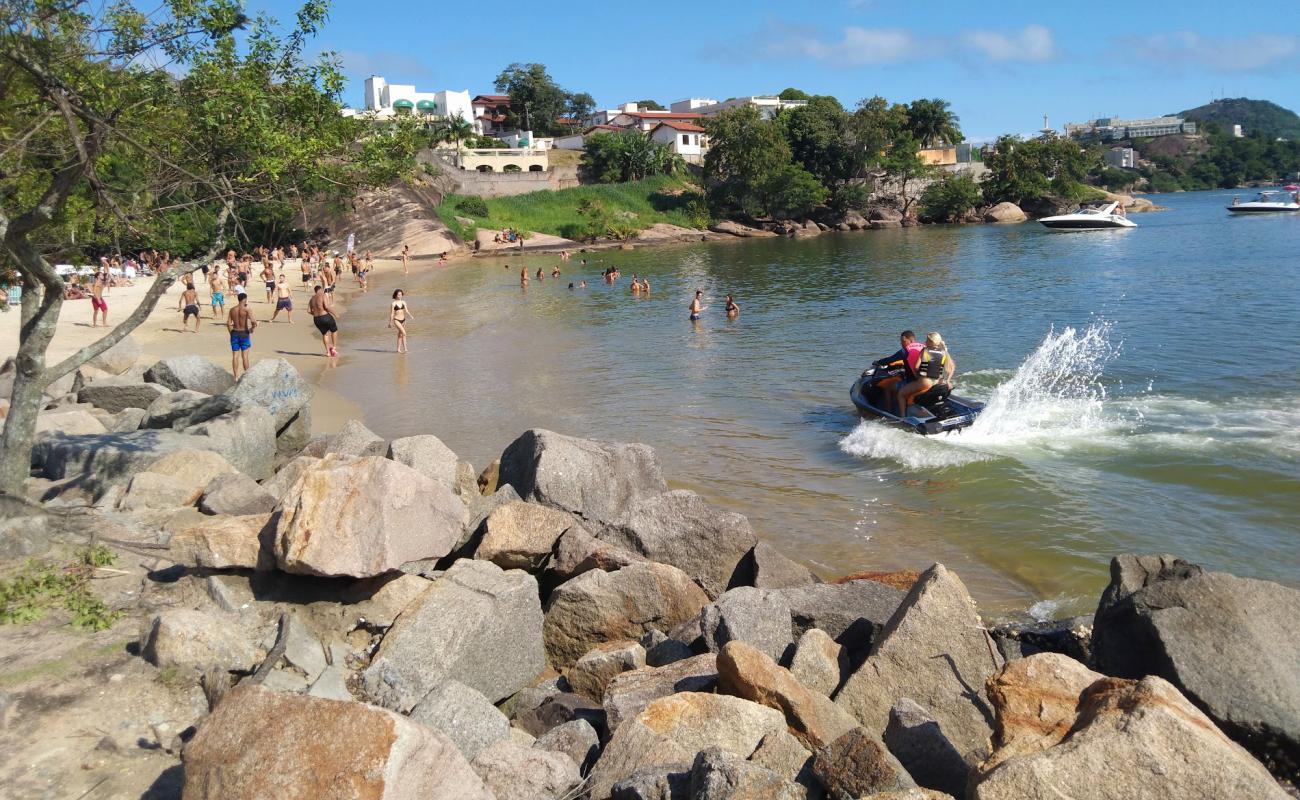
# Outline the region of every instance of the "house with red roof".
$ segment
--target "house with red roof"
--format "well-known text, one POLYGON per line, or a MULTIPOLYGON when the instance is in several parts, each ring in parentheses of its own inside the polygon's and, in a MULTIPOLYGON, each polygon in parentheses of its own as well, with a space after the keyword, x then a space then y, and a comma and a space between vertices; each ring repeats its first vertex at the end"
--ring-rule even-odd
POLYGON ((651 129, 649 136, 653 141, 667 146, 688 163, 701 164, 708 147, 707 132, 705 128, 693 122, 677 121, 661 121, 651 129))

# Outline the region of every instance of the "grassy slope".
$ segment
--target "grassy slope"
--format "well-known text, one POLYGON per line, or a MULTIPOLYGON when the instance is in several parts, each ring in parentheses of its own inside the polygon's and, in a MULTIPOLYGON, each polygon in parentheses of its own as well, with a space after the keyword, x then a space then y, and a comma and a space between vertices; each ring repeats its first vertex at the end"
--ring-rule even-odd
POLYGON ((474 231, 456 221, 457 216, 474 219, 475 227, 491 229, 512 228, 522 231, 534 231, 560 236, 572 235, 575 227, 585 223, 577 207, 585 199, 598 201, 609 214, 635 215, 628 218, 639 230, 661 222, 688 227, 698 227, 703 221, 690 217, 686 203, 698 192, 698 185, 689 178, 658 176, 629 183, 589 185, 555 191, 539 191, 521 195, 485 200, 489 213, 484 217, 468 213, 459 205, 464 196, 448 195, 437 209, 440 218, 465 241, 472 241, 474 231))

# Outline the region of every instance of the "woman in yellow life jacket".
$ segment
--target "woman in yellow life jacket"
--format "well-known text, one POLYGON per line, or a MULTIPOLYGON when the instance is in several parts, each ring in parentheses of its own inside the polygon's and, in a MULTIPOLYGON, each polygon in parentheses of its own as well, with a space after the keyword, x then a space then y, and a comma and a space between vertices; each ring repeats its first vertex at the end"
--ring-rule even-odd
POLYGON ((937 331, 927 334, 924 347, 908 353, 908 362, 909 372, 916 377, 898 389, 899 417, 906 417, 908 408, 915 399, 929 390, 938 382, 950 383, 955 372, 955 364, 947 349, 942 337, 937 331))

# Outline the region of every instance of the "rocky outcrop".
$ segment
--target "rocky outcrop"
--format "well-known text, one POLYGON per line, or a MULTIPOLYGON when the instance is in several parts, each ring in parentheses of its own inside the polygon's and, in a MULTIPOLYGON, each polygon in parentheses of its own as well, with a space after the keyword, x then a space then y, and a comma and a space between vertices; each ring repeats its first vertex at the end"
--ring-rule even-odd
POLYGON ((541 430, 530 430, 511 443, 502 454, 498 484, 512 486, 521 498, 560 509, 597 524, 616 523, 640 497, 662 493, 667 488, 652 448, 638 444, 606 444, 541 430))
POLYGON ((797 643, 790 665, 790 673, 805 686, 828 697, 833 696, 843 679, 849 673, 849 661, 844 648, 837 643, 825 632, 815 627, 806 631, 797 643))
POLYGON ((89 404, 108 412, 115 413, 128 408, 148 409, 153 402, 169 391, 166 387, 157 384, 141 382, 112 382, 106 381, 86 385, 77 394, 77 402, 89 404))
POLYGON ((1027 215, 1019 206, 1011 202, 1005 201, 996 204, 987 209, 983 215, 984 221, 990 223, 1013 223, 1026 221, 1027 215))
POLYGON ((257 660, 257 652, 234 621, 218 615, 190 609, 167 609, 154 617, 142 638, 140 651, 146 660, 160 668, 177 667, 199 670, 214 668, 225 670, 251 670, 257 660))
POLYGON ((957 797, 963 797, 971 768, 927 711, 910 699, 902 698, 891 709, 889 723, 882 738, 886 746, 919 785, 957 797))
POLYGON ((652 701, 681 692, 707 692, 716 687, 719 678, 715 654, 704 654, 679 661, 660 667, 646 667, 619 674, 610 680, 604 691, 604 709, 609 730, 614 731, 626 721, 641 713, 652 701))
POLYGON ((184 751, 184 797, 199 800, 261 800, 272 797, 296 800, 342 797, 363 797, 378 800, 495 800, 451 741, 439 732, 391 712, 366 704, 279 693, 257 686, 237 687, 201 726, 184 751))
POLYGON ((775 589, 805 586, 820 582, 818 578, 807 568, 787 557, 774 547, 760 540, 746 556, 738 568, 741 578, 741 583, 761 589, 775 589))
POLYGON ((243 406, 234 411, 210 418, 201 423, 185 428, 185 433, 201 436, 206 440, 206 447, 221 454, 240 471, 257 480, 267 478, 272 474, 276 455, 275 428, 272 416, 263 408, 256 406, 243 406))
POLYGON ((153 364, 144 374, 145 381, 160 384, 174 391, 190 390, 209 395, 219 395, 235 384, 232 375, 206 358, 196 355, 182 355, 163 359, 153 364))
POLYGON ((564 675, 575 692, 598 703, 603 700, 606 686, 613 678, 622 673, 646 667, 644 648, 637 641, 617 641, 598 645, 580 658, 564 675))
POLYGON ((583 774, 587 773, 599 754, 599 737, 593 726, 584 719, 575 719, 552 728, 536 739, 532 747, 566 755, 577 765, 583 774))
POLYGON ((314 387, 304 379, 290 363, 282 359, 267 358, 256 362, 224 395, 244 406, 254 406, 262 408, 272 416, 277 431, 290 422, 299 411, 309 403, 314 393, 314 387))
POLYGON ((434 435, 419 435, 394 439, 388 446, 387 457, 412 468, 452 490, 456 486, 458 458, 454 452, 434 435))
POLYGON ((735 583, 738 564, 757 544, 756 537, 746 518, 738 514, 713 510, 697 493, 680 490, 654 495, 632 505, 626 517, 599 535, 601 539, 642 556, 648 560, 673 565, 686 572, 713 597, 719 596, 735 583))
POLYGON ((1300 641, 1293 632, 1300 615, 1300 591, 1269 582, 1213 572, 1169 556, 1124 555, 1111 562, 1111 580, 1096 611, 1092 644, 1097 667, 1107 674, 1134 679, 1157 674, 1174 684, 1227 732, 1279 772, 1300 780, 1300 641))
POLYGON ((706 596, 682 571, 668 565, 653 563, 638 563, 610 572, 595 570, 586 572, 556 588, 550 597, 545 619, 544 633, 548 658, 555 669, 566 668, 597 644, 624 639, 637 639, 651 627, 666 630, 692 618, 709 602, 706 596))
POLYGON ((509 737, 509 720, 481 693, 453 679, 448 678, 428 692, 411 710, 409 715, 411 719, 441 731, 454 743, 465 758, 473 760, 485 747, 509 737))
POLYGON ((366 456, 383 456, 388 448, 387 442, 381 437, 371 431, 356 419, 347 421, 330 440, 325 450, 326 455, 333 454, 343 456, 359 457, 366 456))
POLYGON ((194 505, 212 480, 223 475, 238 474, 233 466, 219 454, 207 450, 185 449, 163 455, 146 469, 134 475, 118 505, 122 510, 168 509, 194 505))
MULTIPOLYGON (((969 795, 973 800, 1031 799, 1069 797, 1083 800, 1140 797, 1158 800, 1193 797, 1282 799, 1288 797, 1259 762, 1215 727, 1209 719, 1164 679, 1153 676, 1137 681, 1103 677, 1083 691, 1076 714, 1060 741, 1061 722, 1044 727, 1044 746, 1030 747, 1021 737, 1013 739, 1021 753, 1006 757, 995 751, 990 761, 992 768, 982 764, 969 795)), ((1021 725, 1022 736, 1032 736, 1032 730, 1021 725)))
POLYGON ((198 507, 203 513, 211 515, 234 515, 267 514, 274 510, 279 501, 262 487, 246 475, 236 472, 229 472, 212 478, 205 487, 198 507))
POLYGON ((872 733, 882 733, 888 724, 890 709, 897 699, 907 696, 927 708, 959 751, 969 758, 984 752, 992 724, 992 711, 983 690, 984 682, 1001 668, 1003 662, 987 633, 963 582, 938 563, 923 573, 873 646, 865 663, 844 683, 834 701, 860 721, 872 733))
POLYGON ((274 521, 270 513, 238 516, 221 516, 184 527, 172 535, 169 541, 169 556, 175 562, 189 567, 213 569, 239 568, 268 570, 274 566, 273 555, 268 547, 274 534, 274 521))
POLYGON ((712 232, 744 238, 759 238, 776 236, 776 233, 759 228, 750 227, 731 220, 722 220, 710 225, 708 229, 712 232))
POLYGON ((745 642, 767 654, 772 660, 781 660, 793 645, 793 638, 789 608, 778 595, 750 587, 740 587, 729 591, 704 608, 700 621, 703 642, 710 651, 719 653, 728 642, 745 642))
POLYGON ((552 800, 563 796, 581 782, 577 765, 566 755, 505 740, 489 745, 477 754, 470 764, 497 798, 517 798, 521 800, 552 800))
POLYGON ((551 554, 557 540, 567 531, 580 525, 579 520, 569 513, 537 504, 517 501, 503 504, 489 514, 484 523, 484 532, 474 557, 491 561, 504 568, 538 569, 551 554))
POLYGON ((504 571, 489 562, 464 559, 457 561, 396 619, 364 674, 365 689, 379 704, 405 713, 449 677, 484 694, 492 703, 505 699, 530 683, 545 667, 542 639, 542 615, 534 577, 519 571, 504 571))
POLYGON ((381 457, 352 458, 330 455, 309 466, 284 496, 276 537, 276 557, 279 567, 286 572, 311 575, 367 577, 393 571, 406 562, 445 556, 459 540, 469 512, 452 491, 410 468, 381 457))

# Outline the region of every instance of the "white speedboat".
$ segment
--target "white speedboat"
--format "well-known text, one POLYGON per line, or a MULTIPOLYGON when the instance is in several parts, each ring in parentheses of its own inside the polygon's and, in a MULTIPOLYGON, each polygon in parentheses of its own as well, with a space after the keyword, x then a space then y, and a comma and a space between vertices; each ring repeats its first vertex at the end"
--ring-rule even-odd
POLYGON ((1238 214, 1281 213, 1300 211, 1300 192, 1292 193, 1277 191, 1265 191, 1259 193, 1256 200, 1243 203, 1234 198, 1233 203, 1226 207, 1231 213, 1238 214))
POLYGON ((1074 230, 1098 230, 1128 228, 1136 228, 1136 224, 1130 220, 1120 211, 1118 202, 1111 202, 1103 206, 1091 208, 1084 208, 1072 213, 1043 218, 1038 221, 1048 229, 1065 231, 1074 230))

